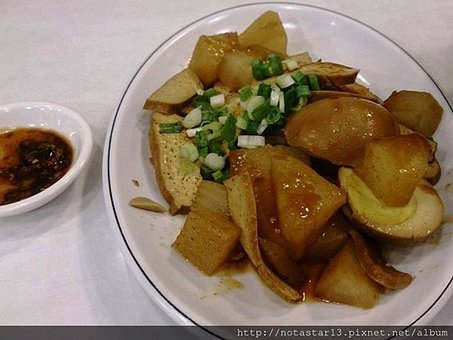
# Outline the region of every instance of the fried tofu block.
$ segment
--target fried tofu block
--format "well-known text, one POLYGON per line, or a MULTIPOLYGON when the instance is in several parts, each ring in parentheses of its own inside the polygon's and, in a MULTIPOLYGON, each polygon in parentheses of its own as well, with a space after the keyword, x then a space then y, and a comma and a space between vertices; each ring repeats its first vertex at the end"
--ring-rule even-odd
POLYGON ((362 268, 357 257, 354 246, 350 240, 342 249, 329 263, 322 273, 316 285, 315 294, 319 299, 329 302, 333 302, 368 309, 374 307, 379 297, 379 285, 371 279, 368 276, 362 268))
POLYGON ((185 68, 170 78, 160 87, 148 97, 144 105, 144 109, 156 111, 167 114, 176 114, 189 102, 191 98, 197 94, 197 92, 203 89, 203 84, 196 74, 190 68, 185 68))
POLYGON ((302 269, 302 266, 290 258, 284 248, 273 242, 260 238, 259 241, 259 245, 262 257, 269 267, 275 272, 277 276, 294 288, 299 289, 305 281, 306 277, 302 269))
POLYGON ((258 274, 265 284, 277 294, 289 302, 296 303, 303 300, 303 296, 275 274, 265 262, 259 249, 257 217, 257 213, 251 177, 246 171, 235 175, 224 182, 227 189, 229 209, 232 219, 237 226, 241 229, 240 242, 250 261, 258 274))
POLYGON ((212 275, 228 258, 231 252, 233 251, 237 244, 241 233, 240 229, 225 216, 202 207, 198 206, 191 210, 181 231, 172 246, 173 248, 198 269, 208 275, 212 275))
POLYGON ((228 216, 229 214, 227 196, 226 188, 222 184, 210 181, 203 180, 200 184, 194 201, 191 208, 196 208, 197 206, 201 206, 223 215, 228 216))
POLYGON ((170 205, 169 211, 172 215, 177 214, 184 214, 189 211, 197 192, 199 184, 202 180, 199 166, 194 166, 193 171, 189 174, 185 174, 182 168, 182 164, 180 153, 181 148, 185 143, 191 142, 184 131, 176 133, 161 133, 160 128, 161 124, 176 123, 182 120, 181 116, 164 114, 157 112, 153 112, 148 133, 149 145, 152 157, 151 162, 155 169, 157 182, 162 195, 170 205))

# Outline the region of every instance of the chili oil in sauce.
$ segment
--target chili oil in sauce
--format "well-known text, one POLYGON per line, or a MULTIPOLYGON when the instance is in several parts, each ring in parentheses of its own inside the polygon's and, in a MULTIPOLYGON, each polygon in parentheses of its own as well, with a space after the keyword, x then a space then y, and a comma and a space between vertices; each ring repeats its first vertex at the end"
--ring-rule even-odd
POLYGON ((21 127, 0 132, 0 205, 4 205, 16 202, 35 195, 44 190, 59 180, 68 170, 72 164, 73 156, 73 150, 69 142, 63 136, 52 130, 36 128, 21 127))

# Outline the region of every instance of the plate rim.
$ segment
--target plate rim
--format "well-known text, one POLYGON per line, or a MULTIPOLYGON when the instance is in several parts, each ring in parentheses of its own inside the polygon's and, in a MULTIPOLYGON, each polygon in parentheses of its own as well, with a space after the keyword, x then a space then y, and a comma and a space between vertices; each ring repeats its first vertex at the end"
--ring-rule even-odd
MULTIPOLYGON (((117 104, 106 135, 103 156, 103 180, 104 196, 110 221, 115 230, 119 230, 118 239, 120 243, 122 252, 128 265, 140 283, 143 289, 148 292, 151 287, 155 294, 151 294, 152 300, 174 321, 183 325, 194 325, 202 328, 213 335, 217 336, 204 326, 197 323, 192 318, 179 308, 162 292, 156 286, 153 281, 147 274, 132 250, 124 233, 116 210, 111 186, 110 159, 116 121, 122 108, 123 103, 137 77, 151 58, 173 39, 193 26, 211 17, 234 10, 247 7, 261 7, 266 5, 281 6, 287 5, 304 8, 311 8, 329 13, 351 21, 372 31, 389 42, 393 47, 398 49, 407 57, 411 59, 430 80, 440 93, 451 112, 453 112, 453 107, 441 87, 432 75, 409 53, 398 43, 377 29, 353 17, 334 10, 315 5, 292 2, 284 2, 267 1, 255 3, 246 3, 239 5, 227 7, 210 13, 188 23, 163 40, 143 61, 129 80, 117 104), (170 313, 169 309, 177 314, 170 313), (145 286, 144 279, 148 285, 145 286)), ((448 301, 453 295, 453 275, 438 296, 427 309, 406 327, 414 326, 425 319, 429 322, 444 306, 439 304, 440 300, 448 301)))

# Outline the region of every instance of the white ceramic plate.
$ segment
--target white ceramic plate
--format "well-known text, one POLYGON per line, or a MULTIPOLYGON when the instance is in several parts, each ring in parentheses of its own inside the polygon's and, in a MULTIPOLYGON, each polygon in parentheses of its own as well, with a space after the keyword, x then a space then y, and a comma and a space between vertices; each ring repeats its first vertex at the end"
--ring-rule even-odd
POLYGON ((70 168, 64 176, 52 185, 43 191, 30 197, 14 203, 0 206, 0 217, 6 217, 24 213, 40 207, 55 198, 60 194, 76 179, 88 162, 92 151, 92 135, 90 127, 82 117, 74 111, 61 105, 57 104, 42 102, 21 102, 19 103, 9 104, 0 106, 0 130, 7 130, 19 127, 31 127, 55 131, 66 137, 73 149, 74 153, 73 161, 70 168))
POLYGON ((435 83, 416 61, 392 41, 373 29, 355 20, 327 10, 295 4, 267 4, 242 6, 218 12, 197 21, 176 33, 151 54, 133 77, 122 98, 112 121, 105 145, 104 164, 104 180, 105 196, 114 231, 118 234, 126 257, 141 283, 158 304, 180 324, 217 325, 407 325, 428 321, 451 295, 453 261, 448 260, 453 254, 453 240, 450 233, 451 223, 445 226, 441 237, 422 245, 393 252, 390 260, 396 267, 414 275, 415 279, 409 287, 401 291, 382 295, 376 308, 366 311, 346 306, 323 303, 288 304, 275 295, 250 271, 232 276, 243 284, 243 288, 229 290, 217 276, 205 277, 169 248, 183 223, 183 218, 141 211, 128 206, 129 199, 136 196, 146 196, 165 204, 158 190, 150 163, 147 136, 149 112, 141 110, 147 96, 173 74, 186 66, 195 43, 199 35, 242 30, 254 19, 267 10, 279 11, 287 32, 289 54, 309 50, 314 58, 347 64, 361 69, 360 80, 385 99, 394 89, 424 90, 433 94, 444 108, 445 114, 435 139, 439 142, 438 157, 445 171, 437 187, 447 207, 446 216, 451 216, 453 203, 448 194, 449 185, 452 181, 453 153, 453 118, 451 108, 435 83), (137 180, 140 186, 134 185, 132 180, 137 180))

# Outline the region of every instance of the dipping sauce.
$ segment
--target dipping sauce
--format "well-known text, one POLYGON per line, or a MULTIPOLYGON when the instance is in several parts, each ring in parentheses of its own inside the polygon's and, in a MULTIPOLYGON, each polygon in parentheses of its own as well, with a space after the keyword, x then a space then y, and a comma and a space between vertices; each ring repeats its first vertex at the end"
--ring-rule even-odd
POLYGON ((67 172, 71 165, 73 157, 73 150, 66 138, 54 131, 36 128, 25 128, 17 128, 0 132, 0 205, 5 205, 19 201, 34 195, 46 189, 60 179, 67 172))

